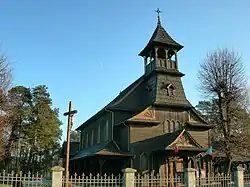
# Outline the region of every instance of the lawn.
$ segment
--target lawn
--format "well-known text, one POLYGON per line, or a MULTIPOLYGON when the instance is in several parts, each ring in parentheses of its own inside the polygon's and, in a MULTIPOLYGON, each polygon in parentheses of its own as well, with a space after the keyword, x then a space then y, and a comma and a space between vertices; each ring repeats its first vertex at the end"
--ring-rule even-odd
POLYGON ((11 185, 5 184, 0 184, 0 187, 11 187, 11 185))

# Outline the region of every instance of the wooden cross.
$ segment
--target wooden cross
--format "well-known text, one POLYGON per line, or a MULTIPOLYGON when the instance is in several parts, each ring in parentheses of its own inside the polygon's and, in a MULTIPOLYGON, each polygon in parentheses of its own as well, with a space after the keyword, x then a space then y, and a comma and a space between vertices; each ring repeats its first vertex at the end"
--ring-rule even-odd
POLYGON ((65 111, 64 116, 68 116, 68 122, 69 128, 71 131, 72 125, 73 115, 77 113, 77 110, 72 110, 72 103, 70 100, 69 104, 69 108, 68 112, 66 112, 65 111))
POLYGON ((67 134, 67 141, 66 158, 65 170, 66 174, 66 187, 68 187, 69 173, 69 162, 70 146, 70 137, 71 131, 73 124, 73 115, 77 113, 77 110, 72 110, 72 103, 70 100, 69 104, 69 108, 68 112, 66 112, 65 111, 64 116, 68 116, 67 134))

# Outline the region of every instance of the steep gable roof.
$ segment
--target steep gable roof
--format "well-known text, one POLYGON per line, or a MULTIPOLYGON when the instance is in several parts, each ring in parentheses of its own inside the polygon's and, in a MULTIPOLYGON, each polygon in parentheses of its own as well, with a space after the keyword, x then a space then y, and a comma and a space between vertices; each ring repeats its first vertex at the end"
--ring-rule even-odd
MULTIPOLYGON (((98 112, 78 127, 76 130, 81 130, 88 124, 97 119, 102 115, 108 110, 115 111, 122 111, 125 113, 129 113, 129 115, 126 114, 123 120, 121 121, 125 121, 142 111, 151 105, 152 106, 156 105, 157 104, 155 100, 152 100, 150 92, 146 89, 147 85, 147 79, 144 75, 140 77, 125 89, 116 97, 108 104, 98 112)), ((179 106, 179 107, 183 107, 191 109, 201 120, 204 124, 207 124, 203 118, 198 114, 192 106, 190 102, 187 100, 188 101, 188 105, 179 106)), ((170 103, 163 106, 173 107, 177 104, 172 104, 170 103)), ((205 126, 202 124, 200 124, 200 126, 205 126)))

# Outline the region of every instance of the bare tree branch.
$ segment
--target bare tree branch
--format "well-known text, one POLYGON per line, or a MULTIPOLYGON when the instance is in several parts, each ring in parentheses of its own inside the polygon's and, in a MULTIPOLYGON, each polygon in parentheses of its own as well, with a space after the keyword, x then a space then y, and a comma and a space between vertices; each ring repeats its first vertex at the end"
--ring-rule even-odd
MULTIPOLYGON (((207 54, 207 56, 203 63, 200 64, 200 69, 198 72, 198 76, 200 83, 200 91, 211 99, 212 103, 216 105, 214 112, 216 127, 217 137, 220 137, 221 146, 230 164, 232 159, 236 155, 247 155, 239 149, 249 150, 250 146, 249 121, 250 117, 246 110, 249 106, 249 95, 246 91, 247 80, 245 74, 245 68, 240 56, 236 53, 227 49, 218 50, 207 54)), ((228 171, 229 173, 230 165, 229 163, 228 171)))
POLYGON ((4 153, 4 146, 6 138, 6 126, 8 123, 8 114, 7 116, 8 104, 7 94, 9 87, 10 89, 11 81, 11 73, 10 64, 7 59, 4 55, 1 55, 0 58, 0 133, 1 131, 0 138, 0 161, 4 153))

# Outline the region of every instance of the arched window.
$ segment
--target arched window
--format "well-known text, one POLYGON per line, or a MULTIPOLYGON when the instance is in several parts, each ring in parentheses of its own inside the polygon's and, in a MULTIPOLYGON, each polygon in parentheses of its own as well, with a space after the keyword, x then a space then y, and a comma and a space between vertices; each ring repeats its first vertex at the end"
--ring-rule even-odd
POLYGON ((177 130, 181 128, 181 124, 180 121, 177 121, 176 126, 176 130, 177 130))
POLYGON ((167 120, 167 124, 168 132, 171 132, 171 125, 169 120, 167 120))
POLYGON ((174 132, 175 130, 175 121, 174 120, 170 121, 172 122, 171 127, 172 127, 172 131, 170 132, 174 132))
POLYGON ((140 156, 140 167, 141 171, 144 171, 148 169, 148 161, 147 154, 146 153, 142 153, 140 156))

